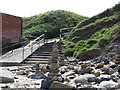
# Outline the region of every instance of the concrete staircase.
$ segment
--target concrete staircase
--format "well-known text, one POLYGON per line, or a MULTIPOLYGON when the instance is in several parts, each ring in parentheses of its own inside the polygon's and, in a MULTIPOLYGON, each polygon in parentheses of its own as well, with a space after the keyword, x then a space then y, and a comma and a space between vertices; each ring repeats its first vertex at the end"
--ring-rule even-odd
POLYGON ((52 50, 53 42, 49 43, 47 43, 38 49, 31 55, 26 59, 22 62, 25 64, 34 64, 38 63, 43 64, 49 64, 49 59, 53 56, 51 54, 52 50))

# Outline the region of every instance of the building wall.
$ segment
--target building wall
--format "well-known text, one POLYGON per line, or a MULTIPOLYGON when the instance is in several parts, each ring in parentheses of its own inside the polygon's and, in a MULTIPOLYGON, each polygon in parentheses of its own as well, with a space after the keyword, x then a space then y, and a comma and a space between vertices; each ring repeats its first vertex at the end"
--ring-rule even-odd
POLYGON ((19 42, 19 38, 21 37, 22 33, 22 19, 19 17, 14 16, 6 14, 2 14, 2 37, 4 38, 11 39, 11 42, 14 43, 19 42))
POLYGON ((0 12, 0 55, 2 55, 2 14, 0 12))

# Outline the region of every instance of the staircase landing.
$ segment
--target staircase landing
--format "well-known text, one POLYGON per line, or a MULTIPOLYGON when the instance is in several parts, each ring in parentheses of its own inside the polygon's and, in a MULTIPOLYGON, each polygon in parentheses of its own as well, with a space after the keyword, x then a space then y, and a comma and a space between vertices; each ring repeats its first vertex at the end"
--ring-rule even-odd
MULTIPOLYGON (((11 51, 2 56, 2 59, 0 56, 0 66, 7 65, 18 65, 22 62, 28 57, 32 54, 34 54, 35 50, 36 52, 38 48, 44 45, 44 43, 40 43, 40 44, 35 43, 33 49, 32 47, 32 51, 31 53, 31 48, 29 48, 29 44, 24 47, 24 54, 23 52, 23 48, 19 48, 14 50, 14 52, 11 51)), ((55 40, 51 40, 46 43, 51 43, 55 41, 57 41, 58 43, 59 39, 53 39, 55 40)))

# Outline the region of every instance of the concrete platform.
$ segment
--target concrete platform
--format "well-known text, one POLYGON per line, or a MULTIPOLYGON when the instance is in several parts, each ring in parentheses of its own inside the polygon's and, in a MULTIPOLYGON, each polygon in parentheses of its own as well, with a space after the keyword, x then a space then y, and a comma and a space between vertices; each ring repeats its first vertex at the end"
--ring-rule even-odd
MULTIPOLYGON (((34 46, 30 41, 30 44, 29 44, 24 47, 16 49, 12 51, 10 51, 2 56, 0 58, 0 66, 7 65, 16 65, 14 64, 18 65, 19 64, 34 52, 40 47, 45 44, 43 43, 39 43, 41 44, 34 43, 34 46), (31 48, 28 46, 33 45, 33 47, 31 48)), ((52 39, 54 40, 50 40, 46 43, 50 43, 56 41, 57 41, 58 43, 59 39, 52 39)))

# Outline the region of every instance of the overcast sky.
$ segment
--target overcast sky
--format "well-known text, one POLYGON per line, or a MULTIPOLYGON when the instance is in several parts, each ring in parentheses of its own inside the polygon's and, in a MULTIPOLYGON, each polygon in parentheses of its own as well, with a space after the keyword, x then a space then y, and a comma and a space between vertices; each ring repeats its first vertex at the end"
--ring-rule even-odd
POLYGON ((0 12, 2 13, 6 13, 11 14, 17 16, 23 17, 32 16, 34 15, 43 13, 48 11, 61 9, 62 10, 72 11, 72 12, 82 15, 90 17, 102 12, 108 8, 111 8, 112 7, 120 1, 120 0, 0 0, 0 12))

